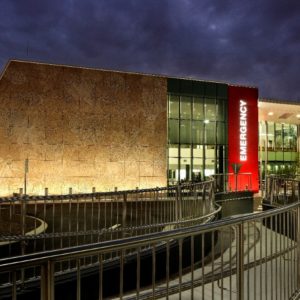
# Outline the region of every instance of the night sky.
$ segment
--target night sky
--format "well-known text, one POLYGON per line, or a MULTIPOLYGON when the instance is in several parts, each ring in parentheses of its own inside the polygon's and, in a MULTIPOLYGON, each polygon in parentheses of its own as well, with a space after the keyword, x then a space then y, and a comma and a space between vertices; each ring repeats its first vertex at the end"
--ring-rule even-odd
POLYGON ((2 70, 9 59, 20 59, 137 72, 160 74, 178 77, 190 77, 206 80, 222 81, 260 87, 260 97, 300 101, 300 0, 218 0, 81 0, 0 0, 0 70, 2 70))

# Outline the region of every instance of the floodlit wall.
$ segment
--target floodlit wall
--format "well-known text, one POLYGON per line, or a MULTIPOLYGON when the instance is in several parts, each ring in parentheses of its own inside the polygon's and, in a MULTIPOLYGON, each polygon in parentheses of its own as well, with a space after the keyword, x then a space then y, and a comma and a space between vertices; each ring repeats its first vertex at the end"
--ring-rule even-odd
POLYGON ((98 192, 115 189, 125 189, 162 186, 166 185, 167 97, 167 83, 165 78, 135 74, 88 69, 15 61, 11 61, 4 71, 0 80, 0 195, 9 195, 24 187, 24 160, 29 158, 29 167, 27 191, 30 194, 42 194, 45 187, 49 188, 49 193, 67 193, 70 186, 74 192, 90 192, 94 186, 98 192))

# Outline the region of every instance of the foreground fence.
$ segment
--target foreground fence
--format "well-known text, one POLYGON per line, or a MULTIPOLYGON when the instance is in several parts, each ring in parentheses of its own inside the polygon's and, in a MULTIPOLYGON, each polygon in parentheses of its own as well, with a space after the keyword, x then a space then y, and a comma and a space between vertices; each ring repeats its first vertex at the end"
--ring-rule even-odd
MULTIPOLYGON (((10 258, 0 259, 0 299, 158 299, 284 299, 297 299, 300 286, 300 204, 297 200, 297 192, 291 200, 291 204, 282 205, 275 209, 260 213, 234 217, 204 224, 193 213, 197 207, 191 207, 195 188, 174 187, 160 199, 174 197, 175 208, 171 210, 174 222, 165 222, 162 230, 148 231, 141 224, 143 235, 123 235, 119 240, 96 241, 85 244, 50 250, 10 258)), ((206 188, 206 182, 198 196, 213 199, 213 192, 206 188)), ((210 218, 217 212, 214 210, 204 217, 210 218)), ((269 189, 267 195, 268 200, 273 189, 269 189)), ((200 205, 202 213, 205 206, 200 205)), ((161 226, 156 222, 154 228, 161 226)), ((287 195, 291 190, 287 189, 287 195)), ((211 202, 207 201, 209 207, 211 202)))
POLYGON ((283 205, 297 201, 300 201, 300 180, 295 178, 283 177, 273 175, 266 177, 265 189, 266 195, 264 200, 272 205, 283 205))
POLYGON ((215 213, 215 207, 213 189, 213 181, 162 188, 102 193, 78 194, 36 196, 25 196, 0 199, 0 223, 5 224, 0 233, 0 245, 7 247, 2 247, 0 257, 21 255, 43 251, 117 239, 132 236, 136 236, 178 227, 188 226, 204 222, 215 213))
POLYGON ((0 272, 2 277, 7 276, 11 281, 2 287, 2 299, 5 295, 12 299, 114 299, 149 299, 169 298, 174 294, 181 299, 289 299, 297 294, 300 286, 299 274, 300 238, 300 206, 298 202, 281 208, 261 213, 168 231, 117 240, 78 246, 20 257, 0 260, 0 272), (68 273, 60 274, 61 265, 68 265, 68 273), (19 278, 32 274, 31 279, 24 283, 19 278))

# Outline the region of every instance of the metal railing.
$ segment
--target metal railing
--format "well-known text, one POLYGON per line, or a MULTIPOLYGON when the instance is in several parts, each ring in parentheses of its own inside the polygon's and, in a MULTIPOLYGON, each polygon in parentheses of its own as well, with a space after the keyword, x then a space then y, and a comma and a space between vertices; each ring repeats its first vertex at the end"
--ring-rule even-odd
POLYGON ((274 175, 266 176, 265 187, 265 197, 264 201, 273 205, 283 205, 297 201, 300 201, 300 180, 294 178, 282 177, 274 175))
POLYGON ((233 173, 219 174, 215 174, 212 176, 214 179, 214 186, 215 192, 235 192, 239 191, 252 190, 252 173, 244 173, 242 172, 237 174, 233 173), (243 188, 240 187, 243 186, 243 188))
POLYGON ((300 204, 297 202, 280 208, 260 213, 237 217, 224 220, 161 232, 151 233, 145 235, 117 240, 84 245, 14 258, 0 259, 0 276, 7 276, 11 281, 0 288, 0 295, 6 295, 12 299, 69 299, 153 299, 168 298, 175 294, 181 299, 290 299, 298 293, 300 286, 300 204), (60 266, 65 264, 70 265, 68 276, 60 273, 60 266), (92 258, 97 262, 90 269, 85 262, 92 258), (26 283, 21 281, 22 274, 33 275, 26 283))
POLYGON ((43 251, 69 247, 146 234, 179 227, 183 227, 201 223, 206 221, 212 217, 212 213, 216 213, 216 208, 214 200, 213 181, 209 180, 205 182, 181 185, 170 187, 139 190, 118 191, 103 193, 73 194, 71 189, 69 195, 48 195, 48 189, 45 196, 31 196, 21 195, 14 197, 0 199, 0 223, 7 225, 4 232, 0 233, 0 243, 1 249, 0 258, 21 255, 43 251))

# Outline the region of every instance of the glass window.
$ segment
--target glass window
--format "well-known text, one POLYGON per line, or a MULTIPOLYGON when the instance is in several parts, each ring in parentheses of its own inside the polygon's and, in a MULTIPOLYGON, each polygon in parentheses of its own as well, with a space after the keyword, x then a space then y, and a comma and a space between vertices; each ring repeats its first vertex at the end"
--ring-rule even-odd
POLYGON ((206 124, 205 125, 205 140, 206 144, 215 144, 216 136, 216 123, 214 122, 210 122, 206 124))
POLYGON ((217 108, 216 106, 217 111, 216 120, 219 121, 224 121, 225 119, 225 101, 221 100, 217 100, 217 108))
POLYGON ((263 151, 264 150, 267 144, 267 137, 266 126, 265 121, 264 123, 263 121, 259 123, 259 147, 261 147, 263 151))
POLYGON ((291 140, 290 138, 291 151, 297 151, 297 125, 295 125, 291 124, 290 127, 290 134, 291 140))
POLYGON ((276 123, 275 124, 275 146, 276 152, 278 149, 278 151, 282 150, 283 145, 282 132, 282 124, 276 123))
POLYGON ((178 156, 179 152, 178 149, 178 145, 169 145, 168 152, 168 156, 171 157, 178 157, 179 155, 178 156))
POLYGON ((273 122, 268 122, 267 140, 267 144, 268 150, 272 151, 273 149, 274 151, 275 143, 275 127, 273 122))
POLYGON ((180 117, 183 119, 191 119, 191 111, 192 97, 181 97, 180 106, 180 117))
POLYGON ((203 144, 204 142, 203 136, 204 134, 204 126, 203 121, 193 121, 192 130, 192 135, 193 143, 196 144, 203 144))
POLYGON ((191 121, 189 120, 181 120, 180 125, 180 143, 186 144, 190 144, 192 143, 191 138, 191 121))
POLYGON ((205 157, 208 158, 214 158, 215 156, 215 146, 205 146, 205 157))
POLYGON ((205 161, 205 168, 204 173, 205 177, 210 176, 214 174, 215 174, 215 161, 214 159, 206 158, 205 161))
POLYGON ((208 120, 215 120, 216 118, 216 108, 215 99, 205 99, 205 119, 208 120))
POLYGON ((203 145, 194 145, 193 148, 193 155, 194 159, 195 157, 202 158, 203 156, 203 145))
POLYGON ((175 144, 179 143, 179 120, 169 119, 169 143, 171 144, 175 144))
POLYGON ((226 136, 225 123, 221 122, 218 122, 217 125, 217 144, 225 144, 227 139, 226 136))
POLYGON ((180 161, 180 180, 186 181, 191 180, 191 158, 181 158, 180 161))
POLYGON ((181 145, 180 150, 180 156, 182 157, 186 157, 190 158, 191 156, 191 145, 181 145))
POLYGON ((170 95, 169 98, 169 118, 174 118, 178 119, 179 117, 179 96, 170 95))
POLYGON ((290 134, 290 125, 288 124, 284 124, 282 125, 283 129, 283 148, 286 150, 290 150, 291 148, 291 140, 292 138, 290 134))
POLYGON ((204 110, 203 112, 204 106, 203 99, 198 97, 194 97, 193 102, 193 119, 196 120, 203 120, 204 118, 204 110))
POLYGON ((179 178, 178 158, 169 157, 169 162, 168 166, 169 170, 168 173, 168 177, 169 181, 171 184, 176 182, 179 178))
POLYGON ((203 178, 203 159, 201 158, 195 158, 194 156, 193 162, 192 179, 197 182, 202 180, 203 178))

